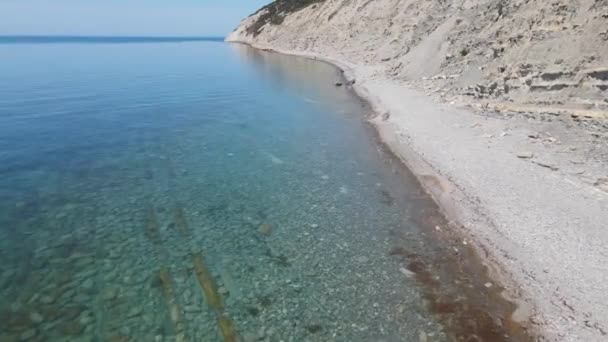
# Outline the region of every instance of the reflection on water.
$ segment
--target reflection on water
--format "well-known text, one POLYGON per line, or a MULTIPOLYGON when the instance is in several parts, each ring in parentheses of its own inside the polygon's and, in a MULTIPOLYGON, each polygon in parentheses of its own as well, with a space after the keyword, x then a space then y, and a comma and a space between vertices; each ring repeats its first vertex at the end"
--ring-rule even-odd
POLYGON ((201 42, 177 44, 0 45, 0 53, 7 57, 0 66, 0 129, 0 341, 369 341, 526 340, 520 329, 506 318, 512 308, 497 295, 466 246, 451 246, 450 236, 438 233, 451 228, 413 178, 377 144, 363 117, 369 110, 346 89, 332 86, 340 73, 327 64, 217 43, 201 42))

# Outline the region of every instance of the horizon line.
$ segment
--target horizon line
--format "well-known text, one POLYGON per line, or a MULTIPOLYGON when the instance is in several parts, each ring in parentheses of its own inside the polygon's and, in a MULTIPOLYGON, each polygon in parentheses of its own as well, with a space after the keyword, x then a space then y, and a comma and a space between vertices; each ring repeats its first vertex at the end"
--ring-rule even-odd
POLYGON ((0 34, 0 37, 31 37, 70 38, 189 38, 193 39, 212 38, 225 38, 227 35, 129 35, 117 35, 95 34, 0 34))
POLYGON ((175 43, 198 42, 223 42, 226 37, 214 36, 139 36, 135 35, 125 36, 79 35, 0 35, 0 44, 51 44, 55 43, 74 44, 115 43, 113 44, 136 43, 175 43))

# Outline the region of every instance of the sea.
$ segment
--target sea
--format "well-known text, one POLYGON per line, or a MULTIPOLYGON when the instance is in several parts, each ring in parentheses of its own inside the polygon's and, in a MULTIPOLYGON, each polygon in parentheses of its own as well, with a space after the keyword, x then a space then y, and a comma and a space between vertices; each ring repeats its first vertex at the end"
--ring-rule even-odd
POLYGON ((374 114, 370 107, 355 94, 336 67, 323 62, 257 50, 244 45, 224 43, 222 38, 174 37, 68 37, 0 36, 0 341, 268 341, 387 341, 525 341, 527 334, 508 318, 515 307, 501 296, 500 284, 494 283, 477 254, 457 233, 459 227, 450 222, 408 169, 382 144, 368 121, 374 114))

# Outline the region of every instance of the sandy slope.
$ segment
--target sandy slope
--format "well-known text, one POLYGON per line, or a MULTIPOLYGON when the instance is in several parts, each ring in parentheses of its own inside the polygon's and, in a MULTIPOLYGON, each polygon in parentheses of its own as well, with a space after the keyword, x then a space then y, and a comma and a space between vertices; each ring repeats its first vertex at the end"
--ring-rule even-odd
POLYGON ((439 93, 448 100, 476 101, 495 107, 508 107, 517 111, 520 107, 572 111, 584 111, 587 115, 607 117, 608 110, 608 0, 564 0, 542 1, 518 0, 452 0, 434 1, 412 0, 326 0, 287 16, 281 25, 265 24, 256 40, 291 50, 302 50, 325 54, 332 51, 352 62, 381 67, 383 73, 397 79, 425 83, 438 89, 439 93))
MULTIPOLYGON (((581 116, 560 114, 565 107, 571 115, 574 109, 601 113, 604 92, 585 84, 589 77, 577 80, 579 89, 560 88, 560 95, 540 90, 531 97, 531 86, 545 79, 560 82, 566 73, 546 77, 547 55, 537 54, 529 58, 538 79, 515 92, 491 97, 492 105, 518 106, 519 114, 492 111, 486 106, 464 107, 472 101, 452 94, 459 92, 457 85, 469 80, 494 82, 492 77, 467 67, 456 71, 458 76, 442 73, 460 65, 436 61, 462 42, 448 43, 462 15, 497 1, 461 1, 457 12, 443 2, 382 0, 372 1, 330 0, 286 16, 281 25, 268 25, 255 37, 245 31, 256 18, 247 18, 227 39, 277 51, 329 60, 343 69, 349 78, 356 79, 355 90, 370 101, 379 115, 372 120, 387 143, 416 173, 450 215, 464 226, 464 234, 475 241, 493 269, 522 305, 521 318, 530 320, 549 341, 608 341, 608 176, 608 137, 603 120, 579 120, 581 116), (390 47, 395 34, 410 36, 397 47, 390 47), (414 30, 391 29, 397 22, 402 29, 409 19, 414 30), (543 98, 540 110, 529 98, 543 98), (597 102, 594 106, 580 107, 578 102, 597 102), (441 6, 442 20, 425 17, 437 15, 441 6), (551 102, 560 96, 573 101, 551 102)), ((505 8, 491 27, 506 18, 513 22, 527 16, 536 17, 529 1, 503 1, 505 8), (508 16, 515 3, 521 15, 508 16)), ((560 7, 560 0, 540 6, 537 22, 548 24, 547 14, 560 7)), ((606 54, 576 70, 604 70, 606 54)), ((559 65, 571 66, 586 58, 583 52, 564 59, 559 65)), ((587 11, 603 10, 606 1, 584 1, 587 11)), ((460 64, 486 68, 496 62, 473 59, 460 64)), ((594 48, 580 41, 592 55, 608 48, 608 44, 594 48)), ((601 22, 590 14, 586 24, 596 28, 601 22)), ((487 32, 477 33, 457 39, 474 41, 487 32)), ((554 49, 559 42, 547 40, 540 44, 554 49)), ((576 21, 560 20, 560 25, 575 25, 576 21)), ((517 51, 506 49, 502 53, 517 55, 517 51)), ((485 21, 481 10, 478 23, 485 21)))

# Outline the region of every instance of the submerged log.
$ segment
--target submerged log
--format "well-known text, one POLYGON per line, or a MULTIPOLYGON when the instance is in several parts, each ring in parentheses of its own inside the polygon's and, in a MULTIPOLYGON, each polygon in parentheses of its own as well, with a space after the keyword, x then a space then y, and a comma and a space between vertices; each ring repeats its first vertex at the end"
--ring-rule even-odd
POLYGON ((223 306, 222 299, 217 289, 217 287, 211 275, 204 262, 202 255, 200 253, 193 255, 193 262, 195 273, 204 295, 207 305, 214 310, 217 316, 217 324, 224 342, 237 342, 237 335, 232 320, 223 314, 223 306))
POLYGON ((182 317, 182 312, 177 303, 174 292, 171 282, 170 276, 166 268, 163 267, 159 272, 159 276, 164 295, 168 306, 170 315, 170 319, 173 325, 175 332, 176 342, 186 342, 185 331, 185 325, 184 321, 182 317))
POLYGON ((159 225, 153 206, 147 206, 145 213, 145 233, 148 238, 152 241, 156 243, 160 242, 160 232, 159 225))
POLYGON ((194 270, 199 283, 203 291, 204 296, 207 303, 211 308, 217 311, 222 310, 223 308, 221 297, 218 292, 215 283, 208 270, 204 263, 202 256, 199 254, 195 254, 193 257, 194 270))
POLYGON ((236 342, 237 340, 237 335, 233 327, 232 321, 231 319, 223 315, 218 318, 217 323, 220 331, 223 338, 224 342, 236 342))

